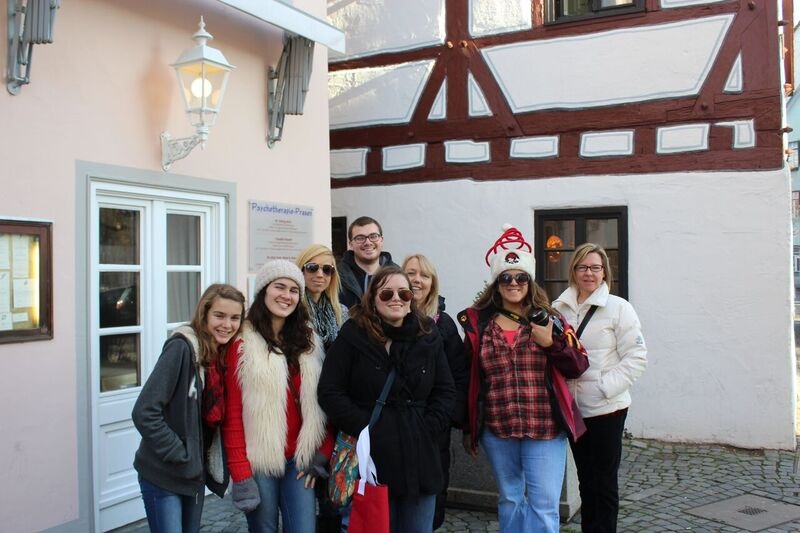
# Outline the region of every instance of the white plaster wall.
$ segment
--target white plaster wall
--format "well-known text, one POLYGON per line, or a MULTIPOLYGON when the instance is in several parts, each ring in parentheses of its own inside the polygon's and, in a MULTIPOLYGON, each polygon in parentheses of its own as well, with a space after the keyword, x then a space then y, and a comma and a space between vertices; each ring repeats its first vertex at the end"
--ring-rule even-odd
MULTIPOLYGON (((166 130, 178 138, 192 133, 180 100, 173 70, 168 66, 189 46, 201 13, 215 39, 212 43, 237 67, 231 76, 221 114, 204 151, 198 149, 172 167, 175 173, 237 183, 237 271, 231 275, 240 288, 246 289, 247 247, 247 199, 257 199, 314 206, 314 240, 330 241, 329 168, 326 74, 327 50, 316 47, 314 70, 303 116, 285 118, 284 139, 271 150, 266 146, 266 67, 278 60, 282 44, 281 32, 212 0, 178 0, 167 2, 72 0, 63 3, 55 22, 55 43, 35 47, 31 82, 15 97, 0 89, 0 159, 3 163, 0 217, 46 218, 53 221, 55 337, 52 341, 0 345, 0 470, 5 474, 0 494, 0 531, 38 531, 76 520, 79 512, 78 479, 90 473, 78 471, 78 442, 88 445, 91 441, 75 431, 79 408, 88 416, 88 406, 76 406, 84 391, 76 391, 76 361, 86 354, 75 354, 76 336, 85 331, 84 316, 75 316, 75 279, 86 274, 75 270, 75 161, 79 160, 149 170, 160 170, 159 132, 166 130)), ((325 17, 325 0, 296 0, 295 5, 320 19, 325 17)), ((6 28, 5 8, 0 15, 0 27, 6 28)))
POLYGON ((634 436, 674 441, 713 442, 753 448, 794 448, 795 436, 795 359, 792 338, 791 244, 788 172, 708 173, 581 177, 486 183, 464 180, 435 183, 333 190, 332 199, 334 216, 372 215, 383 224, 387 249, 399 264, 405 255, 420 252, 429 256, 438 268, 450 312, 454 314, 470 304, 489 274, 483 258, 506 222, 517 225, 532 242, 534 209, 544 209, 628 205, 629 222, 629 296, 641 319, 649 350, 649 368, 633 389, 633 403, 626 426, 634 436))

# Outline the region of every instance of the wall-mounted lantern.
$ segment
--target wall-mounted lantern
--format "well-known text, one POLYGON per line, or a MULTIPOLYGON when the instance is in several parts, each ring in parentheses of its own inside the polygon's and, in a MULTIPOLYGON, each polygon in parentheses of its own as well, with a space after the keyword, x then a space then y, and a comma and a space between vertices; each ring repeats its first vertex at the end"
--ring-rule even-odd
POLYGON ((214 124, 223 100, 230 72, 233 67, 219 50, 207 45, 207 42, 213 39, 212 35, 206 32, 203 18, 201 17, 198 30, 192 37, 197 45, 183 52, 174 64, 185 108, 196 133, 190 137, 174 139, 166 132, 161 133, 162 151, 162 168, 166 172, 174 161, 184 158, 199 144, 204 148, 208 135, 209 127, 214 124))

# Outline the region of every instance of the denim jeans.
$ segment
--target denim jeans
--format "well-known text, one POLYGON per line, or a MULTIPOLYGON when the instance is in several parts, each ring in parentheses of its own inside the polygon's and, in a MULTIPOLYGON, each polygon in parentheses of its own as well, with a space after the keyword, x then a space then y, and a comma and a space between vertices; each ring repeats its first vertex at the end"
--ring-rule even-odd
POLYGON ((167 490, 151 483, 140 476, 139 482, 149 527, 151 533, 194 533, 200 530, 202 512, 204 500, 204 495, 201 490, 196 496, 181 495, 167 490))
POLYGON ((499 527, 501 532, 508 533, 546 532, 559 533, 559 503, 565 469, 567 440, 564 432, 552 440, 537 440, 525 438, 498 438, 487 429, 483 433, 481 441, 496 479, 499 493, 498 510, 499 527))
POLYGON ((316 522, 315 495, 314 488, 304 488, 304 478, 296 479, 298 473, 293 459, 287 460, 284 475, 280 477, 272 477, 262 473, 254 473, 254 479, 258 487, 261 502, 256 509, 246 514, 249 532, 278 533, 278 512, 280 511, 284 533, 315 533, 316 522))
POLYGON ((390 520, 390 531, 393 533, 432 533, 432 528, 436 502, 436 495, 421 495, 414 499, 404 498, 394 498, 390 496, 389 500, 390 520))

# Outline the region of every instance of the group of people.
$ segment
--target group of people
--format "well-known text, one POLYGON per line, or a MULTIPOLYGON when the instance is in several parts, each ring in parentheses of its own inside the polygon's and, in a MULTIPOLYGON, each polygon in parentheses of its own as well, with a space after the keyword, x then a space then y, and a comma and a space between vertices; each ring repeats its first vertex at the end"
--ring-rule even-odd
POLYGON ((337 433, 358 437, 387 386, 379 418, 370 426, 371 452, 380 483, 388 486, 390 523, 392 533, 430 532, 442 525, 449 476, 451 427, 462 428, 464 449, 474 457, 483 448, 498 486, 500 532, 550 532, 559 530, 559 500, 569 442, 579 470, 583 532, 615 531, 618 504, 617 477, 630 387, 646 366, 646 350, 637 316, 628 302, 610 294, 612 274, 604 249, 589 243, 576 248, 569 270, 569 288, 553 303, 535 282, 535 264, 531 249, 517 229, 509 227, 486 254, 491 279, 472 306, 457 315, 465 336, 446 312, 435 267, 423 254, 410 255, 398 266, 383 248, 383 231, 377 220, 361 216, 348 227, 348 250, 338 264, 329 248, 314 244, 299 254, 295 262, 276 260, 265 263, 256 275, 253 300, 247 309, 242 293, 228 284, 214 284, 204 291, 190 324, 174 330, 133 409, 133 421, 143 438, 134 460, 150 529, 155 532, 199 531, 205 486, 222 496, 229 484, 233 504, 245 514, 250 531, 278 532, 279 514, 284 532, 347 531, 350 507, 335 508, 328 499, 327 480, 337 433))

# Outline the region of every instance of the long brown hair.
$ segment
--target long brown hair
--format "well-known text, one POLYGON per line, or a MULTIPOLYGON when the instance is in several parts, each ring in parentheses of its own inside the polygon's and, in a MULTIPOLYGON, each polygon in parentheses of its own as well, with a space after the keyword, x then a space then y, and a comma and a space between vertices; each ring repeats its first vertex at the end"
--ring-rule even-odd
POLYGON ((296 369, 299 365, 299 356, 313 349, 313 332, 309 325, 310 317, 306 307, 299 298, 295 309, 285 320, 282 330, 277 338, 272 329, 272 314, 267 307, 265 301, 265 296, 267 289, 274 281, 262 288, 255 297, 247 313, 247 320, 252 326, 265 340, 270 349, 278 349, 284 354, 290 367, 296 369))
MULTIPOLYGON (((546 292, 531 279, 528 283, 529 289, 524 299, 524 303, 525 307, 543 308, 550 314, 559 315, 550 304, 549 298, 546 292)), ((487 285, 478 297, 472 307, 479 310, 492 309, 499 309, 503 307, 502 303, 502 299, 499 292, 499 281, 495 280, 492 284, 487 285)))
MULTIPOLYGON (((378 344, 384 344, 387 339, 382 328, 382 320, 376 309, 375 302, 378 292, 386 283, 389 277, 399 275, 405 278, 410 289, 410 280, 400 267, 393 265, 387 265, 377 270, 372 279, 360 303, 356 304, 350 311, 351 318, 357 325, 365 330, 370 340, 378 344)), ((410 312, 414 314, 418 320, 419 329, 416 335, 420 336, 430 333, 430 324, 432 320, 419 312, 413 299, 410 302, 410 312)))
MULTIPOLYGON (((224 365, 224 357, 219 356, 222 351, 223 346, 219 346, 217 350, 213 349, 214 340, 208 331, 207 324, 208 313, 217 298, 227 299, 241 304, 243 317, 245 310, 245 297, 239 290, 230 284, 211 284, 201 296, 192 319, 190 325, 197 335, 199 346, 198 360, 202 366, 207 367, 218 361, 224 365)), ((232 341, 240 334, 243 321, 242 319, 236 332, 231 338, 232 341)))

